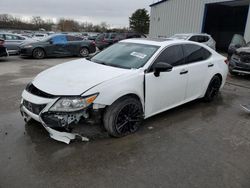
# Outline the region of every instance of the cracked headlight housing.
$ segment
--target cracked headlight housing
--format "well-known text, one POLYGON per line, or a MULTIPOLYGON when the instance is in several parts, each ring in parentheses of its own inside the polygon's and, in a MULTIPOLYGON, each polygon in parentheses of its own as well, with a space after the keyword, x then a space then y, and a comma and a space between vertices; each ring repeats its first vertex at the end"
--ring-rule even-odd
POLYGON ((58 100, 57 101, 49 110, 49 111, 60 112, 72 112, 81 110, 87 107, 92 104, 98 95, 99 94, 93 94, 93 95, 85 97, 63 97, 58 100))

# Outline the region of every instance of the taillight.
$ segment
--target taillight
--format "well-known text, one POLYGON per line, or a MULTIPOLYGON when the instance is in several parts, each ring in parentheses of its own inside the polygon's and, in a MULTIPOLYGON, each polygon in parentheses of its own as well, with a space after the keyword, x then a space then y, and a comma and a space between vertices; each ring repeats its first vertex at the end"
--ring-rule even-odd
POLYGON ((92 43, 95 47, 96 44, 95 41, 92 41, 92 43))
POLYGON ((224 62, 228 65, 229 64, 229 60, 227 59, 225 59, 224 62))

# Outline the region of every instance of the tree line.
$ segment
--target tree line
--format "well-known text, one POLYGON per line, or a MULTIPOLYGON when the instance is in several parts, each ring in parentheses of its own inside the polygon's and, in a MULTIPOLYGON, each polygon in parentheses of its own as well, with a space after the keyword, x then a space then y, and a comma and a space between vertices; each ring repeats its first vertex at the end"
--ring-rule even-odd
POLYGON ((49 19, 43 19, 39 16, 33 16, 30 21, 25 21, 18 17, 8 14, 0 14, 0 29, 7 29, 30 30, 35 30, 44 29, 47 31, 55 30, 65 32, 82 32, 86 31, 91 32, 107 32, 111 31, 124 32, 131 30, 146 34, 148 33, 149 27, 149 15, 146 9, 137 9, 129 18, 129 28, 123 27, 125 28, 114 28, 110 29, 110 26, 106 22, 102 22, 99 24, 95 24, 88 22, 79 22, 75 20, 71 19, 62 18, 56 23, 49 19))

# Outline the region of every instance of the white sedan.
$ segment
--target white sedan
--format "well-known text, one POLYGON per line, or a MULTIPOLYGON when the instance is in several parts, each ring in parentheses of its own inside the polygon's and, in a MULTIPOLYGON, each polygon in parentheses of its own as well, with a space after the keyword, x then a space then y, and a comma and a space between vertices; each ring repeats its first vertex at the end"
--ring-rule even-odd
POLYGON ((77 132, 78 128, 85 124, 78 121, 91 120, 101 120, 105 128, 111 136, 120 137, 136 132, 141 124, 142 120, 195 99, 202 98, 207 101, 213 100, 225 83, 228 72, 227 59, 210 48, 202 44, 180 40, 164 40, 128 39, 113 45, 90 59, 79 59, 53 67, 39 74, 26 88, 22 93, 21 110, 22 115, 26 121, 33 119, 41 123, 53 139, 67 143, 79 136, 84 140, 88 140, 77 132))

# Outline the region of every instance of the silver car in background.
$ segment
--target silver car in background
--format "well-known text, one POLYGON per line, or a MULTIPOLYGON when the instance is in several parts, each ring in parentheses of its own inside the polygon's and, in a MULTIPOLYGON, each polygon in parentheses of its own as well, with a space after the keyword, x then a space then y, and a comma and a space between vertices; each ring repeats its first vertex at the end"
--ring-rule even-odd
POLYGON ((31 40, 27 37, 16 34, 8 33, 0 33, 0 38, 4 39, 5 40, 5 44, 4 45, 7 49, 7 50, 10 55, 17 54, 19 53, 19 45, 28 40, 31 40))
POLYGON ((184 34, 176 34, 169 38, 174 39, 186 40, 195 42, 202 43, 206 45, 215 50, 216 50, 216 42, 209 34, 201 33, 191 33, 187 34, 183 33, 184 34))

